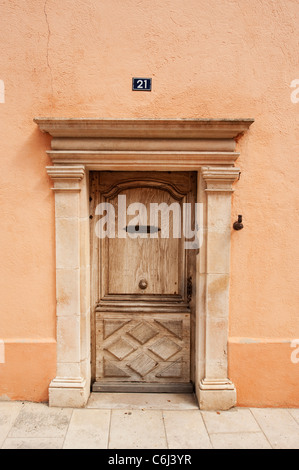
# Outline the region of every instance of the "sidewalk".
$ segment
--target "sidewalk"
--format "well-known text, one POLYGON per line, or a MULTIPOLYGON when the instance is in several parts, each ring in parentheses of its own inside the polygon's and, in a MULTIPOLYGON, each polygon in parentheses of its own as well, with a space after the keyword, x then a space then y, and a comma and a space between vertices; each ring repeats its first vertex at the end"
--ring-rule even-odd
POLYGON ((59 408, 49 408, 47 404, 24 402, 0 401, 0 449, 87 449, 239 449, 299 449, 299 409, 257 408, 236 408, 226 411, 200 411, 193 395, 159 394, 112 394, 99 393, 92 394, 85 409, 59 408))

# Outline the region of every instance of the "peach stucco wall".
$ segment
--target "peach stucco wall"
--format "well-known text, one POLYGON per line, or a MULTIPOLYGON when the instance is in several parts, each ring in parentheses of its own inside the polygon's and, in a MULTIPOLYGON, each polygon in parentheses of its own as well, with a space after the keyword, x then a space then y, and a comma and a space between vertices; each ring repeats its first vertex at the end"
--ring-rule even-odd
POLYGON ((233 197, 232 222, 242 213, 245 229, 232 233, 229 349, 229 375, 236 385, 239 406, 299 406, 299 362, 291 362, 291 341, 299 337, 298 294, 298 103, 291 99, 291 82, 298 78, 298 27, 299 5, 297 0, 183 0, 1 0, 0 5, 0 77, 5 87, 5 100, 0 100, 0 197, 1 219, 0 242, 1 252, 0 275, 0 340, 4 340, 4 353, 0 362, 0 398, 46 401, 48 384, 55 375, 55 272, 54 249, 54 200, 45 166, 51 164, 45 152, 50 143, 49 137, 40 133, 33 121, 34 116, 68 117, 231 118, 254 118, 255 122, 238 144, 241 155, 237 163, 242 172, 233 197), (152 93, 131 92, 132 76, 153 77, 152 93))

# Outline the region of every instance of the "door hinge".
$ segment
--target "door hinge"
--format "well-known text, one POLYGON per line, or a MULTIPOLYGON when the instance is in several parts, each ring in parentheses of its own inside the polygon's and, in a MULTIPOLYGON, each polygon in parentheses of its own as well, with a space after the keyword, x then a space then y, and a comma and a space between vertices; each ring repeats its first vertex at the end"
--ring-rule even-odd
POLYGON ((187 282, 187 301, 188 303, 191 302, 192 296, 192 277, 190 277, 192 276, 188 277, 187 282))

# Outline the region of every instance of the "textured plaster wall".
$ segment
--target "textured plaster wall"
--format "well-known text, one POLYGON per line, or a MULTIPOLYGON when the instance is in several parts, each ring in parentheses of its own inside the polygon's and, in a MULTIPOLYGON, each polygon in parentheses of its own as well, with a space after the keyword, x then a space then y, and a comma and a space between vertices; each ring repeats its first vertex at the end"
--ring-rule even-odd
POLYGON ((242 172, 233 197, 232 222, 242 213, 245 229, 232 233, 230 315, 229 372, 238 389, 238 405, 271 406, 299 406, 299 364, 291 361, 291 340, 299 338, 298 295, 298 104, 291 101, 291 82, 298 77, 298 24, 299 8, 297 0, 211 0, 101 0, 0 0, 0 78, 5 84, 5 102, 0 101, 0 205, 1 215, 0 246, 0 339, 4 340, 5 360, 0 361, 0 396, 14 399, 47 400, 47 386, 55 374, 55 274, 54 251, 54 200, 45 166, 50 164, 45 152, 50 143, 49 138, 41 134, 32 120, 35 116, 71 117, 230 118, 254 118, 255 122, 238 144, 241 155, 238 162, 242 172), (131 92, 131 76, 153 77, 152 93, 131 92))

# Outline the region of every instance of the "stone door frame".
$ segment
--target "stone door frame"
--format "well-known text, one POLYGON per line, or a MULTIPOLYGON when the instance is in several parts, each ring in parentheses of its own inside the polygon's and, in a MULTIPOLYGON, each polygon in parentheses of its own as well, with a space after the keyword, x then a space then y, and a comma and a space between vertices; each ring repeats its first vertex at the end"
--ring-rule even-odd
POLYGON ((235 150, 235 138, 249 129, 254 119, 215 120, 211 119, 154 119, 34 118, 40 129, 52 135, 51 148, 48 152, 54 166, 45 167, 54 184, 55 210, 57 330, 57 372, 49 386, 49 405, 63 407, 84 407, 89 397, 91 388, 91 343, 90 320, 91 306, 90 281, 89 186, 89 170, 104 171, 198 171, 197 201, 203 203, 203 242, 196 259, 196 272, 195 369, 195 390, 200 409, 228 409, 236 404, 236 390, 228 375, 227 345, 228 341, 230 259, 231 219, 231 200, 234 182, 239 178, 240 171, 234 164, 239 155, 235 150))

